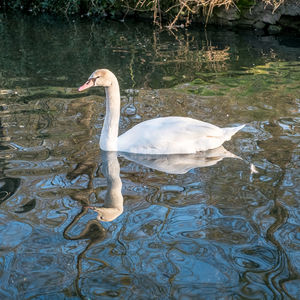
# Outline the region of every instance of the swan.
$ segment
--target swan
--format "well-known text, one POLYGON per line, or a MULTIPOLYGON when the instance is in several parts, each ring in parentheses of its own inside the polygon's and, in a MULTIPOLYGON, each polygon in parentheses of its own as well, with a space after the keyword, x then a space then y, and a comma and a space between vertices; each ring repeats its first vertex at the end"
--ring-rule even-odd
POLYGON ((101 86, 105 88, 106 96, 106 113, 100 139, 100 149, 107 151, 116 151, 140 154, 191 154, 216 148, 220 146, 226 141, 230 140, 233 135, 244 127, 245 125, 234 127, 221 128, 205 122, 187 117, 180 117, 176 116, 168 117, 161 117, 145 121, 136 125, 132 128, 118 137, 119 122, 120 116, 120 91, 118 81, 115 75, 110 71, 106 69, 98 69, 91 74, 86 83, 79 87, 78 91, 82 91, 95 86, 101 86))

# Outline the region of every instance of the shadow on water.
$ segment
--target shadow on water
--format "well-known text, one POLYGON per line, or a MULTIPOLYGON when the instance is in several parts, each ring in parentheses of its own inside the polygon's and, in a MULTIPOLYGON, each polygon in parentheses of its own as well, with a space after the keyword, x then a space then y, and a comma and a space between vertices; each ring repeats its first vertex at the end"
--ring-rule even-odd
POLYGON ((0 15, 0 24, 0 169, 0 293, 1 299, 36 298, 74 299, 78 298, 105 299, 116 297, 123 299, 152 297, 161 299, 198 298, 296 299, 300 297, 299 200, 299 115, 300 46, 298 38, 258 36, 254 33, 217 30, 201 31, 156 32, 145 24, 108 22, 93 24, 82 22, 68 23, 50 19, 46 20, 0 15), (97 67, 110 68, 120 80, 122 97, 120 129, 122 133, 141 121, 161 116, 176 115, 196 118, 221 126, 231 126, 247 122, 246 127, 220 149, 192 156, 152 157, 100 152, 98 142, 105 111, 102 89, 94 89, 79 95, 75 89, 97 67), (247 161, 254 163, 260 173, 251 173, 247 161))
MULTIPOLYGON (((20 185, 21 181, 19 178, 14 178, 6 177, 5 174, 5 159, 1 158, 0 159, 0 205, 5 201, 14 195, 16 191, 20 185)), ((0 121, 0 138, 4 138, 3 128, 1 124, 1 119, 0 121)), ((2 144, 0 140, 0 142, 0 151, 3 150, 7 150, 10 148, 2 144)))

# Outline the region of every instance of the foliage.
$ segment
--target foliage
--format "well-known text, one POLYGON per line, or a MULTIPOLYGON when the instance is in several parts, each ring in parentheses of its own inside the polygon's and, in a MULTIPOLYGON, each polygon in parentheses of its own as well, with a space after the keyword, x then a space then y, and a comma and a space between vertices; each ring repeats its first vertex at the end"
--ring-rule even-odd
MULTIPOLYGON (((186 26, 190 24, 192 16, 201 14, 207 18, 212 14, 214 8, 223 6, 227 9, 232 6, 236 6, 238 9, 246 6, 250 7, 255 4, 256 0, 119 0, 31 0, 4 0, 0 6, 0 10, 5 10, 9 9, 18 10, 29 12, 34 14, 47 13, 58 15, 77 15, 91 17, 114 17, 117 15, 123 17, 130 13, 140 16, 149 15, 153 14, 153 22, 161 27, 163 19, 169 20, 169 27, 173 28, 177 26, 179 20, 184 22, 186 26)), ((266 6, 271 6, 275 10, 286 0, 257 0, 264 2, 266 6)))
POLYGON ((115 0, 4 0, 2 7, 0 3, 0 9, 7 9, 20 10, 25 12, 29 12, 34 14, 47 13, 58 15, 65 15, 69 16, 71 15, 100 16, 105 17, 109 14, 113 16, 115 11, 120 5, 117 4, 115 0))

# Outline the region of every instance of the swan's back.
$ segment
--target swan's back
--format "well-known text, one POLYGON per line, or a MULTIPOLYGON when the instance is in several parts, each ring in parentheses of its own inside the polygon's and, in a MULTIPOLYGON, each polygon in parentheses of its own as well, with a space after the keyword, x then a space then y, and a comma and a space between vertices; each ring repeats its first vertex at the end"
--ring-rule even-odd
POLYGON ((161 118, 153 119, 140 123, 120 136, 118 138, 118 151, 148 154, 169 154, 192 153, 213 149, 218 147, 231 138, 231 136, 243 127, 244 125, 238 127, 228 128, 220 128, 214 125, 194 119, 183 117, 165 117, 161 118))

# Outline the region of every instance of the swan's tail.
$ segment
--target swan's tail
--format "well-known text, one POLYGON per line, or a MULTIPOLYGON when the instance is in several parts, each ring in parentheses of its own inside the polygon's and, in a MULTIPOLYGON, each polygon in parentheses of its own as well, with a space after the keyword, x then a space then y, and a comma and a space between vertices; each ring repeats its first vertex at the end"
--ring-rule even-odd
MULTIPOLYGON (((236 127, 231 127, 223 128, 224 132, 224 135, 226 139, 226 141, 230 140, 233 135, 243 128, 246 124, 241 125, 236 127)), ((260 172, 258 171, 253 163, 248 162, 250 165, 250 175, 255 174, 260 172)), ((233 155, 230 157, 242 159, 243 160, 247 162, 247 160, 244 160, 244 159, 229 152, 229 153, 233 155)))
POLYGON ((223 128, 224 132, 224 135, 226 139, 225 140, 227 141, 231 139, 231 137, 245 126, 245 124, 235 127, 231 127, 223 128))

